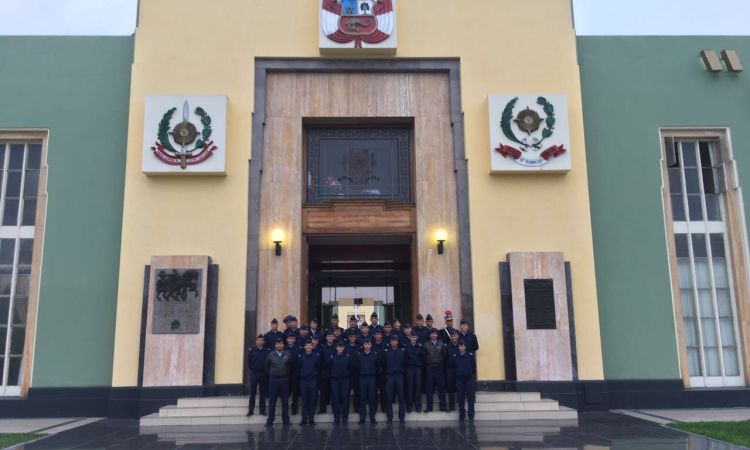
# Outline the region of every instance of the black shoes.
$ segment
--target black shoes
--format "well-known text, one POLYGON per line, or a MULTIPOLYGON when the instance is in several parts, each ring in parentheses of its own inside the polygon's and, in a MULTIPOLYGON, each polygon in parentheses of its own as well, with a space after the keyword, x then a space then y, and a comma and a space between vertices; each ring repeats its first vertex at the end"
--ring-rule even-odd
POLYGON ((291 425, 291 423, 288 419, 287 421, 285 421, 284 420, 283 425, 291 425))
POLYGON ((387 419, 386 423, 388 424, 392 424, 392 419, 387 419))
POLYGON ((433 411, 432 409, 425 409, 424 411, 425 413, 429 413, 433 411))
POLYGON ((292 407, 291 412, 292 415, 297 415, 298 413, 298 408, 296 407, 292 407))
POLYGON ((300 425, 307 425, 308 423, 308 421, 306 420, 302 420, 300 423, 300 425))
POLYGON ((370 423, 374 425, 377 424, 377 420, 374 418, 373 417, 370 421, 370 423))
POLYGON ((273 426, 273 423, 269 422, 268 421, 265 425, 265 427, 269 428, 273 426))
POLYGON ((268 415, 267 414, 265 410, 260 410, 259 414, 264 416, 268 415))
POLYGON ((469 420, 470 423, 473 423, 474 421, 473 417, 472 419, 471 417, 469 420))
POLYGON ((334 423, 335 424, 339 424, 342 422, 339 420, 334 420, 333 424, 334 423))
POLYGON ((448 408, 444 407, 441 407, 440 410, 442 412, 448 412, 448 408))
POLYGON ((462 416, 460 419, 459 417, 459 422, 463 423, 465 420, 462 416))
POLYGON ((254 415, 253 412, 254 411, 250 411, 245 415, 248 417, 250 417, 254 415))
POLYGON ((422 409, 420 408, 416 408, 416 412, 419 413, 423 412, 422 411, 422 409))
POLYGON ((413 410, 411 408, 407 408, 407 413, 412 413, 413 410))
POLYGON ((400 424, 401 423, 405 423, 405 419, 404 418, 400 418, 402 419, 399 419, 400 424))
POLYGON ((365 420, 364 419, 360 419, 358 422, 358 424, 361 424, 359 425, 365 424, 365 420))

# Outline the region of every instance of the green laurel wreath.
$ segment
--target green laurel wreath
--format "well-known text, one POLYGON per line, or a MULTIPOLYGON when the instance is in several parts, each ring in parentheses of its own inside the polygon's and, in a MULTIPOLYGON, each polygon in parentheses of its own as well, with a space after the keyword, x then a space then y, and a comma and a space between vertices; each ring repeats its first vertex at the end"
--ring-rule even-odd
MULTIPOLYGON (((172 108, 164 114, 159 124, 158 133, 158 138, 159 142, 165 149, 174 153, 179 153, 171 144, 168 138, 168 132, 171 127, 170 124, 172 117, 177 108, 172 108)), ((199 107, 195 109, 195 114, 200 116, 203 127, 201 134, 203 138, 196 141, 196 146, 194 150, 205 147, 205 145, 212 133, 211 122, 211 117, 207 114, 203 108, 199 107)))
POLYGON ((501 121, 501 128, 506 137, 510 140, 522 146, 522 151, 529 147, 537 149, 541 149, 541 145, 544 140, 552 136, 555 123, 554 110, 554 106, 543 97, 539 96, 536 102, 543 106, 547 117, 545 121, 546 126, 542 131, 543 138, 535 144, 529 145, 525 144, 516 137, 511 127, 513 116, 513 110, 519 97, 517 97, 510 101, 503 110, 501 121))

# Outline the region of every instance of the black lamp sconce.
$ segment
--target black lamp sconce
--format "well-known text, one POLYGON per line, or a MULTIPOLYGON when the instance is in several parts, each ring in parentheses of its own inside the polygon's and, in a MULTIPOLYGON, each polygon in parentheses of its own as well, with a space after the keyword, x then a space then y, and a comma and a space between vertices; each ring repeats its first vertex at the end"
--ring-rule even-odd
POLYGON ((438 229, 436 233, 436 239, 438 243, 438 248, 437 246, 438 254, 442 255, 444 251, 444 243, 447 239, 447 234, 446 230, 442 229, 438 229))
POLYGON ((280 257, 281 253, 281 244, 284 238, 284 232, 280 229, 277 228, 272 231, 271 236, 272 240, 275 245, 275 255, 280 257))

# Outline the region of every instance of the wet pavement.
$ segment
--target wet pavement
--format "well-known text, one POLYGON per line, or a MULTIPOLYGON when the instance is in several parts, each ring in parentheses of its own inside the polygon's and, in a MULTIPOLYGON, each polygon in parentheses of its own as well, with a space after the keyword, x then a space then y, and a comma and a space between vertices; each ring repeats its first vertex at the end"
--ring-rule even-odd
POLYGON ((540 448, 597 450, 606 449, 639 450, 702 450, 706 449, 729 450, 744 448, 671 429, 656 423, 617 413, 581 413, 578 420, 558 421, 550 420, 540 421, 455 423, 451 422, 426 422, 388 425, 384 423, 360 425, 352 422, 346 426, 327 424, 308 426, 278 424, 268 430, 262 426, 207 426, 156 428, 139 428, 138 421, 105 420, 89 424, 14 448, 18 450, 106 449, 111 450, 231 450, 328 450, 462 450, 481 449, 490 450, 540 448))

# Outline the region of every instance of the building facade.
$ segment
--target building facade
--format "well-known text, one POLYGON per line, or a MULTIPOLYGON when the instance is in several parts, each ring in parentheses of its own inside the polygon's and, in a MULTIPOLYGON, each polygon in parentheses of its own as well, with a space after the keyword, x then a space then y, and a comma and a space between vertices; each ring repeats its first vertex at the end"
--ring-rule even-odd
POLYGON ((750 399, 740 388, 748 386, 747 229, 742 191, 746 77, 727 53, 731 66, 711 74, 700 57, 701 50, 734 50, 742 62, 750 55, 750 40, 743 38, 578 37, 568 1, 442 3, 438 9, 424 1, 312 1, 281 11, 275 3, 228 1, 213 5, 183 0, 178 7, 201 12, 194 26, 171 20, 177 1, 141 2, 136 38, 1 38, 0 45, 10 71, 0 72, 10 106, 0 110, 0 148, 6 144, 5 179, 38 180, 37 190, 3 188, 3 209, 21 205, 14 223, 0 227, 0 267, 8 269, 7 310, 24 318, 6 323, 2 415, 85 415, 138 418, 182 397, 244 394, 245 354, 256 336, 287 315, 328 324, 334 312, 366 320, 375 311, 384 320, 414 321, 417 314, 432 314, 439 329, 446 314, 468 322, 478 338, 478 379, 483 390, 537 391, 579 410, 655 406, 746 406, 750 399), (28 206, 36 207, 35 224, 27 221, 28 206), (14 242, 5 264, 2 245, 14 242), (23 76, 53 71, 55 78, 23 76))

